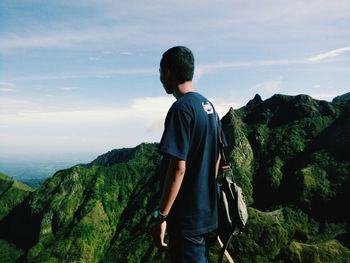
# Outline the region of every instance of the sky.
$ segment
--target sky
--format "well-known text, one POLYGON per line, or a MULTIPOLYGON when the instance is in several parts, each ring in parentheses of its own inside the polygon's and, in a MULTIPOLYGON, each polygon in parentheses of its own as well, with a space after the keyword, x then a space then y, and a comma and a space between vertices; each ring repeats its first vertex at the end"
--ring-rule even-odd
POLYGON ((277 93, 290 95, 307 94, 316 99, 330 101, 336 96, 350 91, 350 0, 271 1, 267 0, 240 1, 234 0, 169 0, 120 1, 116 0, 0 0, 0 158, 14 160, 28 157, 47 158, 70 158, 75 155, 89 162, 96 156, 116 148, 133 147, 142 142, 158 142, 161 137, 165 115, 175 99, 165 93, 159 80, 159 62, 162 55, 168 48, 178 45, 188 46, 194 53, 196 66, 194 84, 196 90, 212 100, 222 117, 231 107, 235 109, 243 106, 258 93, 265 100, 277 93))

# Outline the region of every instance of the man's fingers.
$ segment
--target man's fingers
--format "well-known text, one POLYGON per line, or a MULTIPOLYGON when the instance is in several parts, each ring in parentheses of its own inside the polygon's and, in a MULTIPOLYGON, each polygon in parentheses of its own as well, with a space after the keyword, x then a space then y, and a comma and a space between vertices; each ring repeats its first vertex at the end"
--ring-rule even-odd
POLYGON ((155 225, 153 232, 154 239, 155 243, 159 250, 160 249, 166 249, 167 247, 167 243, 165 243, 165 237, 166 227, 166 223, 163 222, 163 223, 155 225))
POLYGON ((164 238, 164 236, 160 241, 160 248, 167 248, 168 244, 167 246, 167 243, 165 243, 164 238))
POLYGON ((161 249, 165 249, 167 248, 167 244, 164 239, 165 239, 164 235, 163 233, 159 233, 159 238, 157 244, 158 242, 158 248, 161 249))
POLYGON ((159 240, 157 243, 157 248, 161 250, 167 249, 168 246, 167 243, 163 242, 165 241, 159 240))

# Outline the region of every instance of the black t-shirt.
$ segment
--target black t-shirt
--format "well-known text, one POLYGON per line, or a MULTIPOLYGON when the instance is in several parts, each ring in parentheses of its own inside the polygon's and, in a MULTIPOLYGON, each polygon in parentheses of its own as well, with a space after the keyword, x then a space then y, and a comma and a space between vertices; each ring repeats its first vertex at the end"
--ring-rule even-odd
MULTIPOLYGON (((218 118, 210 102, 204 97, 198 93, 194 92, 187 92, 173 104, 168 113, 165 122, 165 129, 159 147, 160 152, 186 161, 186 170, 182 184, 178 195, 170 212, 168 222, 169 228, 187 234, 201 234, 209 232, 217 228, 217 187, 215 175, 216 167, 216 163, 219 153, 219 149, 217 133, 218 118)), ((222 140, 226 143, 224 135, 222 140)))

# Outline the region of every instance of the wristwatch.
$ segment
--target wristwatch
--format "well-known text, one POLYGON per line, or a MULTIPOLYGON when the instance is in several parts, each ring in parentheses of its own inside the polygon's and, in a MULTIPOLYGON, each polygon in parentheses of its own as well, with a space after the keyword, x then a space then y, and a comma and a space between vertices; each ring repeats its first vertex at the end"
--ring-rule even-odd
POLYGON ((166 221, 168 215, 166 215, 162 214, 159 210, 155 210, 153 213, 152 218, 153 216, 153 220, 154 219, 161 222, 166 221))

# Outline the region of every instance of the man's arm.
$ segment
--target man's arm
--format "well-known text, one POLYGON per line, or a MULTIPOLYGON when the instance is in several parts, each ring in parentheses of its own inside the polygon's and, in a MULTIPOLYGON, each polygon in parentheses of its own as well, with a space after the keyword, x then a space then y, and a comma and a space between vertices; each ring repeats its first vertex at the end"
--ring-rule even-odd
POLYGON ((168 215, 175 200, 180 189, 184 176, 186 169, 186 161, 179 159, 175 157, 171 157, 164 184, 163 189, 162 195, 160 203, 160 212, 165 215, 168 215))
MULTIPOLYGON (((160 203, 160 212, 164 215, 168 215, 180 189, 184 176, 186 169, 186 162, 175 157, 171 157, 164 184, 163 189, 162 195, 160 203)), ((155 241, 158 247, 159 248, 163 248, 168 247, 164 240, 165 236, 166 228, 166 221, 156 225, 153 233, 155 241)))
POLYGON ((216 163, 216 171, 215 175, 217 179, 217 177, 219 172, 220 167, 221 155, 220 153, 216 163))

